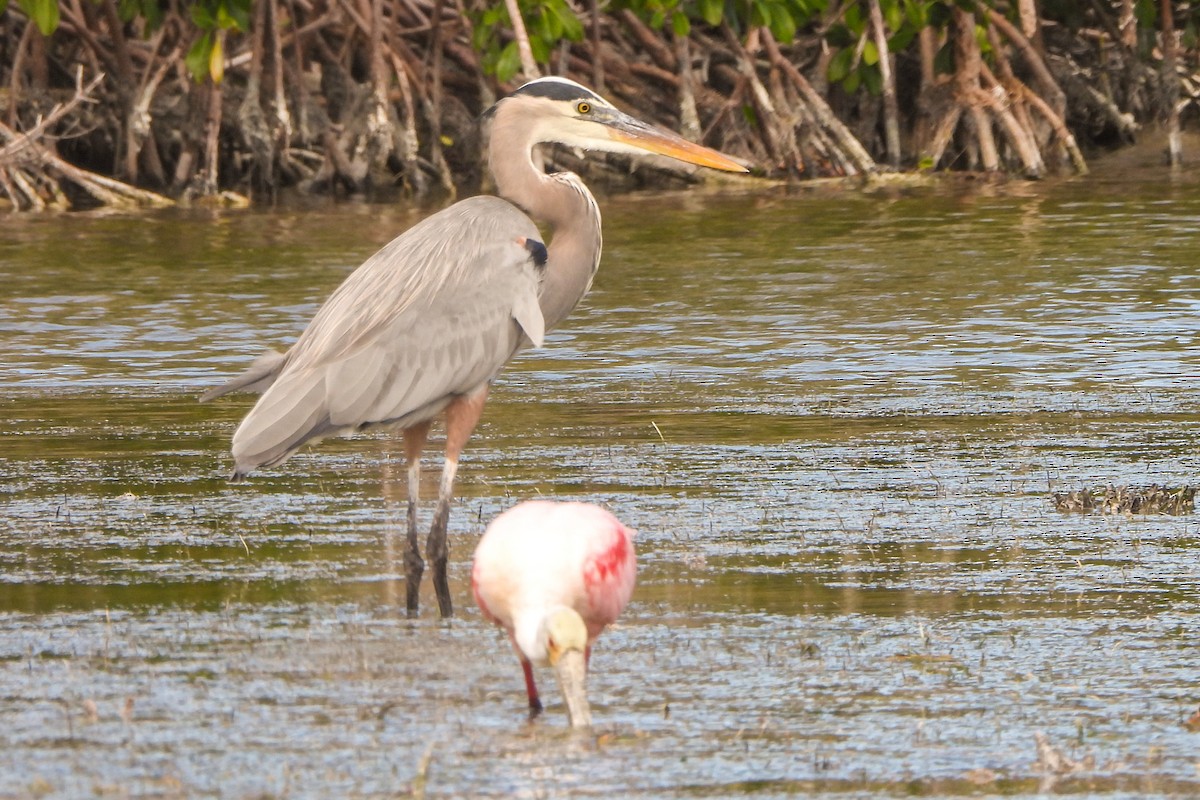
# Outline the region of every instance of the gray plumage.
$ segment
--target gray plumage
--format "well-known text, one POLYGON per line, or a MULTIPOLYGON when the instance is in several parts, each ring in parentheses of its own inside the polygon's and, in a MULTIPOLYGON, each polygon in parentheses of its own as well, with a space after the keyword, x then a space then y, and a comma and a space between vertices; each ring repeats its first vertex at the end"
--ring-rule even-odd
POLYGON ((377 426, 405 427, 435 417, 454 396, 469 394, 488 382, 522 346, 543 344, 544 323, 537 299, 546 258, 536 227, 519 209, 499 198, 482 196, 462 201, 424 220, 384 247, 353 272, 322 306, 294 346, 285 354, 268 352, 255 361, 247 372, 201 397, 205 401, 239 389, 265 392, 234 434, 235 480, 260 467, 280 464, 305 443, 377 426), (448 227, 471 232, 475 256, 470 259, 454 258, 462 243, 440 235, 448 227))
POLYGON ((543 78, 528 83, 490 109, 489 165, 501 197, 477 197, 460 202, 426 219, 392 241, 351 274, 319 310, 288 353, 266 352, 244 373, 200 398, 205 401, 239 389, 264 393, 233 435, 234 480, 259 467, 280 464, 307 442, 377 426, 402 428, 408 469, 408 525, 404 557, 408 612, 415 615, 423 568, 416 531, 421 455, 432 420, 444 412, 446 419, 445 457, 439 494, 426 546, 441 616, 451 616, 446 530, 458 459, 483 410, 489 383, 506 362, 523 347, 542 344, 544 332, 558 325, 589 291, 602 250, 600 210, 584 183, 573 173, 544 174, 533 162, 533 149, 544 141, 618 153, 654 153, 723 170, 746 171, 727 157, 631 118, 591 91, 564 78, 543 78), (542 243, 535 218, 554 231, 548 248, 542 243))

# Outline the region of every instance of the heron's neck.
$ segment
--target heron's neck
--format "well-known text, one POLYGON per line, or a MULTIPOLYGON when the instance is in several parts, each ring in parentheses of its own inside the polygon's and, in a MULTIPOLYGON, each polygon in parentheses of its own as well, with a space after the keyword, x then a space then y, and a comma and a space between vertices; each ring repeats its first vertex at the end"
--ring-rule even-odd
POLYGON ((588 291, 599 263, 602 244, 600 210, 591 194, 579 178, 571 173, 545 174, 534 165, 531 152, 537 141, 533 134, 523 129, 518 120, 509 120, 501 108, 497 115, 492 134, 489 161, 499 195, 522 208, 536 220, 550 225, 553 234, 548 249, 547 270, 539 299, 547 330, 554 328, 569 314, 588 291))

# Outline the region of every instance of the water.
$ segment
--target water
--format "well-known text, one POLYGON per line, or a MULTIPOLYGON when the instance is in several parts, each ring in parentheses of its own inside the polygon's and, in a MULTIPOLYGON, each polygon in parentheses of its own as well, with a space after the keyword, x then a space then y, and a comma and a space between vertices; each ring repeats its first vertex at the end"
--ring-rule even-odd
MULTIPOLYGON (((593 294, 541 350, 525 354, 501 376, 461 469, 451 531, 455 620, 403 617, 398 541, 405 500, 398 446, 383 435, 328 442, 238 486, 226 484, 228 439, 249 398, 198 405, 197 394, 243 368, 264 346, 286 346, 350 269, 424 212, 385 206, 7 218, 0 254, 0 797, 159 796, 702 796, 1075 794, 1130 797, 1200 794, 1200 762, 1187 721, 1200 704, 1195 656, 1200 614, 1200 526, 1193 515, 1061 514, 1051 495, 1092 486, 1195 485, 1200 271, 1200 195, 1193 180, 1145 169, 1081 182, 873 190, 689 192, 604 199, 607 250, 593 294), (541 676, 548 713, 527 722, 520 672, 502 635, 479 618, 466 583, 470 553, 486 522, 520 499, 540 495, 604 502, 639 531, 640 584, 622 622, 602 637, 592 663, 593 735, 571 735, 549 674, 541 676), (1066 761, 1058 774, 1039 762, 1038 731, 1066 761)), ((423 491, 437 491, 433 461, 423 491)))

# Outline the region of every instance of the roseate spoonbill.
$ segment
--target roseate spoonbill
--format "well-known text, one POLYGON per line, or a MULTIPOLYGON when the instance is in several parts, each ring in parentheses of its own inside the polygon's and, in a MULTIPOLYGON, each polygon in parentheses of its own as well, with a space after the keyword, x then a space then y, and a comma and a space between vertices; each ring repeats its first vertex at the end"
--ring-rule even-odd
POLYGON ((556 142, 586 150, 665 155, 682 161, 728 171, 747 171, 731 158, 625 115, 593 91, 565 78, 543 78, 527 83, 485 112, 492 124, 488 161, 500 197, 481 196, 463 200, 429 217, 396 238, 354 271, 324 304, 289 351, 262 354, 246 372, 201 397, 202 402, 239 389, 264 393, 233 435, 234 481, 260 467, 279 465, 304 444, 380 426, 402 429, 408 470, 408 525, 405 557, 407 609, 416 614, 424 563, 419 552, 417 528, 420 458, 432 421, 444 412, 446 420, 445 457, 437 504, 426 545, 441 616, 451 616, 452 604, 446 572, 448 553, 446 531, 459 457, 482 412, 490 382, 512 355, 530 344, 541 345, 543 333, 559 324, 589 290, 601 256, 601 219, 596 201, 577 175, 567 172, 546 174, 536 167, 531 154, 538 144, 556 142), (512 243, 541 240, 535 219, 548 224, 553 233, 543 272, 512 243))
POLYGON ((484 616, 507 631, 523 670, 531 717, 543 710, 533 674, 533 664, 554 667, 573 727, 588 727, 592 721, 586 694, 586 674, 592 643, 619 615, 631 597, 635 581, 636 563, 633 541, 634 532, 601 507, 583 502, 526 501, 501 514, 488 526, 476 550, 472 575, 473 594, 484 616))

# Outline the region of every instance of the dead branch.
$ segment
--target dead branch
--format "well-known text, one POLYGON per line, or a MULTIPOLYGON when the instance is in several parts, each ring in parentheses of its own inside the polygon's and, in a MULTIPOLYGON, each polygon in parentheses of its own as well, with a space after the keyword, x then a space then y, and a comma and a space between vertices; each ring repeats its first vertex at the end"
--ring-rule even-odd
POLYGON ((4 143, 0 150, 0 182, 15 210, 70 207, 60 180, 65 180, 105 205, 124 207, 141 205, 150 206, 166 206, 174 204, 169 199, 72 165, 60 158, 42 140, 49 138, 50 129, 74 112, 83 103, 92 102, 91 95, 105 78, 101 73, 84 86, 79 75, 75 95, 68 101, 57 105, 29 131, 19 132, 0 122, 0 138, 4 143))

